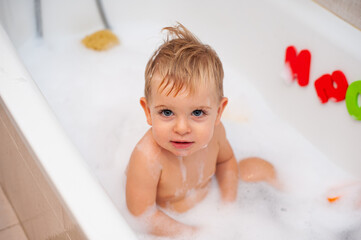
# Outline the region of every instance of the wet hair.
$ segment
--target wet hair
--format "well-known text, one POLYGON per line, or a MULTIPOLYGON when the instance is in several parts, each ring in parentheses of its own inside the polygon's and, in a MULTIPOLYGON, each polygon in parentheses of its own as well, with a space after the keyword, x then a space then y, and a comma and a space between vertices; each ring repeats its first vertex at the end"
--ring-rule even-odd
POLYGON ((162 29, 168 31, 166 40, 154 53, 147 64, 145 72, 145 89, 144 91, 146 99, 149 100, 151 95, 151 88, 154 76, 158 74, 162 79, 158 87, 158 91, 163 92, 169 86, 166 96, 172 93, 175 97, 184 87, 190 94, 194 94, 198 88, 214 86, 219 100, 223 97, 223 80, 224 74, 222 64, 217 54, 211 47, 200 42, 200 40, 181 24, 179 23, 173 27, 166 27, 162 29))

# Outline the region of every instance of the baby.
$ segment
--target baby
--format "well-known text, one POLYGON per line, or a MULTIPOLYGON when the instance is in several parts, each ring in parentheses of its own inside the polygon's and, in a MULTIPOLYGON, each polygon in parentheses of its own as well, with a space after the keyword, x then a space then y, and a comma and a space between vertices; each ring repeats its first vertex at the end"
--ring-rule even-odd
POLYGON ((167 215, 162 209, 180 212, 185 212, 206 197, 209 188, 211 179, 215 174, 220 189, 221 197, 224 202, 232 202, 236 199, 239 174, 244 181, 267 181, 273 184, 276 178, 273 166, 266 161, 258 158, 243 159, 238 165, 220 119, 228 101, 223 95, 223 71, 222 64, 216 53, 210 46, 202 44, 197 38, 182 25, 162 29, 168 31, 168 36, 165 42, 161 45, 148 62, 145 73, 145 97, 140 98, 140 103, 145 113, 147 122, 151 127, 137 144, 131 156, 127 171, 126 195, 127 207, 134 216, 139 216, 147 212, 149 232, 153 234, 173 236, 183 232, 195 232, 197 228, 179 222, 167 215))

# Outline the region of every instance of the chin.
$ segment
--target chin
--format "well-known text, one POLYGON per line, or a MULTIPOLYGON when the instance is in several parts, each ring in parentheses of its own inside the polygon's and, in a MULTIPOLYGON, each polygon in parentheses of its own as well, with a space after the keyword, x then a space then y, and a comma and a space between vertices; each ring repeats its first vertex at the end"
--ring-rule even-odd
POLYGON ((177 157, 186 157, 192 154, 188 152, 177 152, 173 154, 177 157))
POLYGON ((175 156, 178 157, 185 157, 190 156, 193 152, 194 154, 194 151, 190 149, 185 149, 181 150, 177 149, 170 147, 172 148, 165 148, 175 156))

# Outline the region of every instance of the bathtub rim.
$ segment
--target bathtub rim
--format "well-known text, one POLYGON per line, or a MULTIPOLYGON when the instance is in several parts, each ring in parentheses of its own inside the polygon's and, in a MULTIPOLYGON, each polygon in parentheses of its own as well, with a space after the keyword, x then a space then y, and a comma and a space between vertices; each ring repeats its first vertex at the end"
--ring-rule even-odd
POLYGON ((122 216, 99 183, 93 175, 89 167, 71 142, 52 111, 50 107, 20 60, 14 47, 2 25, 0 25, 0 50, 2 53, 2 58, 0 58, 0 95, 1 103, 10 115, 9 117, 13 122, 15 127, 25 140, 38 160, 42 168, 44 169, 56 190, 85 234, 90 239, 137 239, 128 224, 122 216), (66 176, 77 176, 77 182, 66 176), (49 142, 57 143, 50 146, 49 142), (44 144, 48 147, 44 148, 44 144))

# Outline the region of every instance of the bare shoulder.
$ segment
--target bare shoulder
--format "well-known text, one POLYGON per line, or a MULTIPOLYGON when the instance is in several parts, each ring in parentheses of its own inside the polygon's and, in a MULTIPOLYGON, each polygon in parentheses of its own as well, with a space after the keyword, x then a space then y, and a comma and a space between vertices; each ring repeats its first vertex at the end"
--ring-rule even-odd
POLYGON ((137 144, 134 149, 131 156, 129 163, 130 166, 136 164, 136 166, 140 166, 146 163, 148 166, 160 164, 159 157, 161 150, 159 146, 158 146, 153 138, 151 131, 152 130, 148 130, 144 136, 142 138, 137 144))

